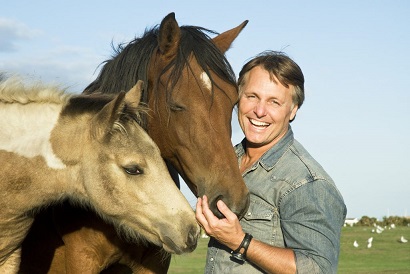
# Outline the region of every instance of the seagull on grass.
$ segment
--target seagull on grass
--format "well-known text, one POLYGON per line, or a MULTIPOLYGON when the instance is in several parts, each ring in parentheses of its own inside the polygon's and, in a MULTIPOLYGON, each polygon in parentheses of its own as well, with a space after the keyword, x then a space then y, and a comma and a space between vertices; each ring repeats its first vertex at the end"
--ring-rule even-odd
POLYGON ((406 243, 409 241, 403 237, 405 236, 401 236, 400 240, 398 240, 402 243, 406 243))
POLYGON ((373 239, 373 237, 371 237, 368 239, 368 243, 367 248, 371 248, 373 239))

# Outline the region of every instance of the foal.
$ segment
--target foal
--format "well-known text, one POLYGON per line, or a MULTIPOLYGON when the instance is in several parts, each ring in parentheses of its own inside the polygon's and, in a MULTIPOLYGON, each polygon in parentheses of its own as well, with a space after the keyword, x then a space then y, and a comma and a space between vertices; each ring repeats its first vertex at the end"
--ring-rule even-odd
MULTIPOLYGON (((38 85, 28 88, 24 86, 23 82, 12 78, 0 83, 0 175, 0 273, 17 273, 20 260, 21 244, 40 209, 55 203, 67 200, 92 209, 108 222, 114 224, 118 231, 132 240, 142 239, 164 248, 167 252, 176 253, 191 252, 196 246, 199 229, 192 209, 171 178, 157 146, 147 134, 138 124, 138 106, 140 101, 142 82, 138 82, 128 93, 120 92, 117 96, 97 95, 70 95, 58 89, 38 85), (150 214, 154 209, 156 214, 150 214)), ((79 252, 78 256, 88 256, 79 252)))

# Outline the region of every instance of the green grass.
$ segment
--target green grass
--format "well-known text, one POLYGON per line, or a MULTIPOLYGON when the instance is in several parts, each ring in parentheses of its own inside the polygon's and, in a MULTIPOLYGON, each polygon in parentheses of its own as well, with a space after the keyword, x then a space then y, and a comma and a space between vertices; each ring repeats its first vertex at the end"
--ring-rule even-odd
POLYGON ((198 242, 198 246, 192 253, 180 255, 173 255, 171 260, 171 264, 168 273, 171 274, 182 273, 187 274, 191 274, 204 273, 204 267, 206 258, 206 254, 207 246, 209 239, 204 239, 200 238, 198 242))
POLYGON ((356 273, 360 274, 369 273, 410 273, 410 242, 404 243, 399 242, 400 237, 403 236, 407 239, 410 239, 410 227, 397 227, 394 229, 386 229, 380 234, 372 233, 372 227, 344 227, 342 231, 341 246, 341 251, 339 265, 339 273, 356 273), (367 248, 367 238, 373 237, 373 243, 371 248, 367 248), (354 240, 357 240, 359 247, 353 247, 354 240))
MULTIPOLYGON (((410 274, 410 241, 404 244, 398 242, 401 236, 410 239, 410 227, 397 227, 394 229, 387 229, 380 234, 372 233, 372 227, 367 227, 358 226, 354 227, 344 227, 342 231, 341 244, 341 250, 339 264, 339 274, 368 274, 389 273, 406 274, 410 274), (367 247, 367 238, 374 237, 372 246, 369 250, 367 247), (359 247, 355 248, 352 243, 356 240, 359 244, 359 247)), ((171 265, 168 273, 173 274, 177 273, 192 274, 203 273, 204 269, 208 239, 200 239, 196 250, 189 254, 180 255, 172 257, 171 265)))

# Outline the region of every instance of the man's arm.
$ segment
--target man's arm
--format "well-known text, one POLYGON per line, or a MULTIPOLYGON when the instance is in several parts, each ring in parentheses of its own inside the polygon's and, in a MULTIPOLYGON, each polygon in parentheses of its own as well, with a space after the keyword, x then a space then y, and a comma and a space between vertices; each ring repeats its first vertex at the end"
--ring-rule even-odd
MULTIPOLYGON (((219 219, 215 216, 209 208, 207 198, 205 195, 203 198, 199 198, 196 207, 196 216, 197 220, 204 229, 208 235, 214 238, 219 242, 225 245, 232 250, 236 250, 240 245, 245 235, 245 234, 236 215, 220 200, 217 204, 218 208, 225 218, 219 219)), ((255 239, 252 239, 247 250, 247 258, 248 260, 269 273, 296 273, 296 263, 294 253, 292 249, 274 247, 261 242, 255 239)))

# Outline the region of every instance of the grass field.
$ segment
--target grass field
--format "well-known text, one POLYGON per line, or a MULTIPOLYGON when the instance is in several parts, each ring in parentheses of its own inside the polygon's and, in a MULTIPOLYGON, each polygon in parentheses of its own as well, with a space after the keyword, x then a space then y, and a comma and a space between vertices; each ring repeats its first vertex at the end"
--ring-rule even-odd
MULTIPOLYGON (((385 273, 410 274, 410 241, 404 244, 399 242, 400 237, 403 236, 407 239, 410 239, 410 227, 397 227, 394 229, 387 229, 380 234, 372 233, 372 227, 367 227, 358 226, 354 227, 344 227, 342 231, 341 244, 341 249, 339 265, 339 273, 344 274, 374 274, 385 273), (372 248, 367 248, 367 239, 373 237, 372 248), (356 240, 359 243, 359 247, 354 247, 352 243, 356 240)), ((203 273, 204 268, 208 239, 200 239, 196 250, 192 253, 184 255, 173 256, 168 274, 180 273, 190 274, 203 273)))

